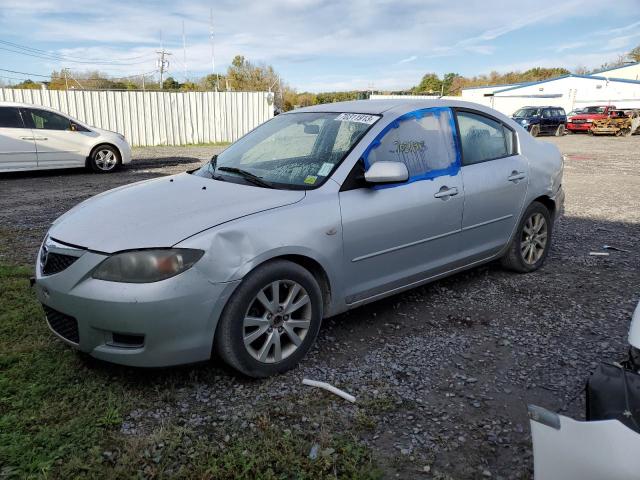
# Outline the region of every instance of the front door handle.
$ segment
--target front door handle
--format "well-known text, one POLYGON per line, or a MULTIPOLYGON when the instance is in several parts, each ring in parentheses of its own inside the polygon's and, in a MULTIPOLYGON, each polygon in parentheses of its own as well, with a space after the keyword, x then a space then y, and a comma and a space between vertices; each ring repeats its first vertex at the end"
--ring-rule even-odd
POLYGON ((448 199, 448 197, 457 195, 458 194, 458 190, 455 186, 450 188, 446 186, 442 186, 438 192, 434 194, 434 198, 440 198, 444 200, 448 199))
POLYGON ((515 183, 526 178, 526 176, 525 172, 519 172, 515 170, 514 170, 508 178, 508 181, 514 182, 515 183))
POLYGON ((35 138, 33 137, 19 137, 23 140, 35 140, 35 138))

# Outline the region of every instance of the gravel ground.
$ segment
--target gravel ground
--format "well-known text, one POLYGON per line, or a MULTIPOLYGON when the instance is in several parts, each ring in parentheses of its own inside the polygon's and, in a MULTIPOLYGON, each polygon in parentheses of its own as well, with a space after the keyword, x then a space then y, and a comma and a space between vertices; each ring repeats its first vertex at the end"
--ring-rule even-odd
MULTIPOLYGON (((597 361, 623 357, 629 320, 640 295, 640 255, 637 248, 640 235, 640 138, 593 138, 579 134, 559 138, 542 138, 558 145, 567 158, 565 166, 566 214, 557 225, 553 247, 544 268, 529 275, 516 275, 491 264, 351 311, 326 321, 314 349, 297 370, 265 381, 244 380, 217 362, 184 368, 185 376, 199 369, 214 370, 213 382, 186 382, 151 409, 130 411, 121 428, 126 435, 144 435, 169 422, 211 435, 221 442, 229 442, 244 429, 254 429, 263 416, 285 429, 310 433, 353 431, 374 450, 387 478, 531 478, 532 456, 526 405, 531 402, 582 419, 585 406, 581 395, 572 401, 597 361), (355 405, 300 384, 303 377, 326 381, 345 389, 359 398, 355 405), (608 257, 589 256, 589 251, 600 251, 605 243, 629 252, 611 251, 608 257)), ((134 162, 116 174, 102 176, 77 171, 0 175, 0 263, 31 263, 50 222, 79 201, 115 186, 194 168, 218 149, 211 147, 159 147, 134 150, 134 162)))

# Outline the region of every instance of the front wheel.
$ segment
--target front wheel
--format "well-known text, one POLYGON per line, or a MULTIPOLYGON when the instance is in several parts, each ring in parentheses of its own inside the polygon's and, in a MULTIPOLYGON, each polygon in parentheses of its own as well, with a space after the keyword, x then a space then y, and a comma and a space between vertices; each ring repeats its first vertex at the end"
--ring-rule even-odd
POLYGON ((537 137, 540 133, 540 127, 537 125, 535 125, 530 128, 530 133, 533 137, 537 137))
POLYGON ((542 204, 534 201, 527 209, 519 225, 515 235, 506 253, 501 259, 501 263, 507 268, 518 272, 525 273, 539 269, 543 264, 548 254, 551 243, 552 230, 551 217, 549 210, 542 204))
POLYGON ((120 154, 116 148, 109 145, 101 145, 92 152, 90 159, 90 165, 93 171, 97 173, 111 173, 117 169, 121 162, 120 154))
POLYGON ((295 263, 284 260, 276 260, 260 266, 246 277, 231 297, 220 319, 214 341, 214 349, 226 363, 247 376, 260 378, 282 373, 296 366, 312 346, 319 331, 323 314, 322 294, 319 285, 311 273, 295 263))

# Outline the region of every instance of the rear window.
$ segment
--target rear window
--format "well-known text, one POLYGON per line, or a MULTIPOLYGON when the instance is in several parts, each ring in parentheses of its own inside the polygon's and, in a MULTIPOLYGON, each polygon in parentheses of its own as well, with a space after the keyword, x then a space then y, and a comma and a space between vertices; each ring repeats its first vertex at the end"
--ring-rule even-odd
POLYGON ((21 117, 17 108, 9 107, 0 107, 0 128, 23 128, 24 126, 21 117))

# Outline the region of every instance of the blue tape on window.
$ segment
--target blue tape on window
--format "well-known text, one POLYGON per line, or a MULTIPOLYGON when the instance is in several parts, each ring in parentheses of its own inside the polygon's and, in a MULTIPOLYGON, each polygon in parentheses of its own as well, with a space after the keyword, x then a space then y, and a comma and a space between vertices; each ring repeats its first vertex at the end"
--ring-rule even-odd
POLYGON ((430 180, 446 175, 451 176, 457 175, 461 167, 461 159, 460 146, 455 123, 453 111, 448 107, 432 107, 406 113, 391 122, 380 132, 363 153, 362 157, 365 165, 365 170, 370 167, 369 156, 372 150, 380 146, 385 135, 393 129, 399 128, 401 122, 409 120, 419 120, 428 114, 440 114, 444 113, 448 114, 455 154, 455 161, 447 168, 431 170, 423 174, 410 176, 407 182, 397 184, 381 185, 374 185, 373 189, 393 188, 417 181, 430 180))

